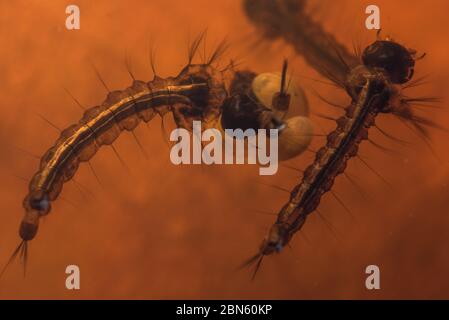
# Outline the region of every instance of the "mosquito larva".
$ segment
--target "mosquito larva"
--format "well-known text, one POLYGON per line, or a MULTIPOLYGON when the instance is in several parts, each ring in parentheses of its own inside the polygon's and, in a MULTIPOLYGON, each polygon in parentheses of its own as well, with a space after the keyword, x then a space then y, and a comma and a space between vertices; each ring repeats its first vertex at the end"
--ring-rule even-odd
MULTIPOLYGON (((257 254, 247 261, 245 265, 256 263, 255 274, 261 264, 263 257, 280 251, 284 246, 288 245, 294 234, 301 230, 310 214, 316 211, 323 195, 328 192, 332 193, 332 187, 337 176, 344 173, 349 159, 358 155, 359 144, 364 140, 368 140, 368 129, 375 125, 375 119, 381 114, 393 114, 415 127, 420 132, 427 133, 426 126, 437 127, 431 122, 415 115, 409 103, 402 94, 401 86, 409 82, 413 78, 415 61, 420 59, 414 50, 408 49, 395 41, 379 39, 364 49, 360 61, 323 30, 320 25, 311 20, 307 15, 304 8, 305 1, 296 2, 296 7, 291 0, 282 0, 277 2, 245 0, 246 13, 255 25, 264 31, 264 35, 267 39, 284 38, 293 45, 297 53, 303 55, 312 67, 346 91, 352 102, 345 109, 345 114, 336 120, 338 126, 328 135, 326 145, 317 151, 314 162, 307 167, 299 184, 294 187, 289 200, 281 209, 275 222, 261 245, 257 254), (291 10, 284 9, 293 6, 291 10)), ((341 199, 335 198, 342 204, 341 199)))

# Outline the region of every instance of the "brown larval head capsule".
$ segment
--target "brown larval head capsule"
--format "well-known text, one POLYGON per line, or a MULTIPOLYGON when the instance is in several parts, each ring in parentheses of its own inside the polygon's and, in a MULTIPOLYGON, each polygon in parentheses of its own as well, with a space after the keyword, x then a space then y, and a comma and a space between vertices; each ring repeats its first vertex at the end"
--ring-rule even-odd
POLYGON ((365 49, 362 56, 364 66, 380 68, 387 72, 391 81, 396 84, 403 84, 412 79, 414 73, 415 57, 416 52, 408 49, 401 45, 395 42, 387 40, 380 40, 376 41, 365 49))
POLYGON ((271 129, 275 128, 280 129, 283 127, 283 121, 272 111, 261 103, 254 94, 251 88, 251 84, 256 75, 255 73, 248 71, 239 71, 235 73, 230 86, 230 95, 224 102, 222 106, 222 112, 220 122, 223 129, 240 129, 244 130, 251 129, 271 129))

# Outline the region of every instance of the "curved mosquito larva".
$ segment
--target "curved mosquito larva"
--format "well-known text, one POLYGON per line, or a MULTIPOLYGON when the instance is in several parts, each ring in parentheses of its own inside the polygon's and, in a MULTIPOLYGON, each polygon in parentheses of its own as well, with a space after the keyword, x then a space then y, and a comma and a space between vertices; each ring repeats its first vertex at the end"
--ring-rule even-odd
POLYGON ((162 115, 172 110, 176 115, 175 120, 180 127, 194 119, 199 119, 207 122, 220 113, 220 108, 226 96, 225 88, 220 73, 208 64, 201 65, 189 65, 182 70, 178 76, 165 79, 158 77, 147 83, 135 80, 132 86, 122 91, 114 91, 109 93, 105 101, 100 105, 87 109, 79 122, 62 131, 56 142, 45 154, 41 159, 39 168, 29 184, 29 192, 23 202, 25 213, 20 226, 19 234, 23 241, 28 241, 34 238, 38 231, 39 219, 51 211, 51 203, 57 199, 65 183, 73 178, 81 162, 89 161, 102 145, 111 145, 118 137, 123 130, 132 131, 141 121, 149 122, 157 112, 162 115))

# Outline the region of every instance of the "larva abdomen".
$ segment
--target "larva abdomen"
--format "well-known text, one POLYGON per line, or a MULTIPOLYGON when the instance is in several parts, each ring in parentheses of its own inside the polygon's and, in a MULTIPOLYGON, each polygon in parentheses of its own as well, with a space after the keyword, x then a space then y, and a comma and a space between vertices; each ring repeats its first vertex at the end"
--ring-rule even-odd
MULTIPOLYGON (((155 115, 156 114, 154 110, 150 108, 145 108, 145 107, 144 103, 140 102, 134 100, 134 106, 136 113, 137 117, 145 122, 149 122, 155 115)), ((139 93, 140 92, 145 92, 149 88, 146 82, 138 80, 134 80, 131 86, 126 89, 125 90, 125 95, 132 97, 134 99, 135 95, 139 93)))
POLYGON ((112 114, 110 115, 109 120, 105 121, 104 122, 101 127, 101 130, 98 130, 94 131, 94 138, 96 142, 99 146, 106 145, 110 145, 117 139, 121 132, 121 130, 114 119, 114 116, 111 111, 108 112, 112 114))
POLYGON ((62 173, 64 182, 71 180, 75 174, 79 166, 80 161, 78 156, 73 156, 68 162, 68 164, 64 169, 62 173))
POLYGON ((78 158, 80 162, 86 162, 90 160, 96 153, 98 151, 99 147, 96 141, 97 140, 92 139, 88 141, 87 141, 84 146, 78 153, 78 158))
POLYGON ((148 122, 157 114, 163 115, 181 106, 185 107, 182 112, 178 112, 177 117, 180 123, 190 120, 193 114, 206 121, 220 112, 221 105, 226 97, 226 91, 220 74, 209 65, 189 65, 175 78, 164 79, 156 77, 151 82, 134 81, 132 86, 122 91, 111 91, 101 105, 93 107, 85 111, 80 121, 62 131, 56 142, 45 154, 41 160, 38 171, 33 177, 29 185, 29 192, 23 203, 26 212, 21 224, 19 233, 24 241, 31 240, 36 234, 40 217, 49 213, 51 209, 51 202, 57 198, 62 190, 63 184, 73 178, 81 162, 89 161, 102 145, 111 145, 119 136, 123 130, 129 131, 134 130, 141 120, 148 122))
POLYGON ((47 195, 49 200, 52 201, 56 200, 62 190, 64 182, 64 177, 62 173, 56 175, 51 186, 48 191, 47 195))

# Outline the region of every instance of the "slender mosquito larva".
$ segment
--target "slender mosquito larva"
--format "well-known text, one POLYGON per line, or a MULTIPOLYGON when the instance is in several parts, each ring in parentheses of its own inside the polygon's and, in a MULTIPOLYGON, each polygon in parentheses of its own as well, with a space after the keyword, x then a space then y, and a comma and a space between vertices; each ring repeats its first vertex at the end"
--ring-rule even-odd
POLYGON ((249 18, 264 34, 267 40, 281 37, 294 46, 297 53, 303 55, 307 62, 323 75, 345 90, 352 101, 344 110, 345 114, 336 120, 337 128, 328 134, 326 144, 318 150, 312 164, 307 167, 299 184, 294 187, 287 202, 281 209, 275 222, 271 227, 258 252, 243 265, 256 263, 255 276, 264 256, 278 252, 289 243, 295 233, 301 230, 309 215, 317 210, 323 195, 331 190, 336 177, 345 171, 348 160, 357 156, 360 143, 368 138, 368 130, 375 125, 375 118, 381 114, 392 114, 413 125, 419 132, 426 133, 425 126, 435 126, 431 121, 416 116, 407 100, 401 93, 401 86, 413 78, 415 61, 423 57, 416 57, 416 51, 409 49, 393 41, 379 39, 364 49, 360 62, 357 57, 351 54, 319 25, 308 16, 305 10, 305 1, 282 0, 278 1, 259 0, 245 0, 244 7, 249 18))
MULTIPOLYGON (((81 163, 88 162, 102 146, 112 145, 124 130, 132 131, 142 122, 148 122, 157 114, 162 116, 171 111, 177 127, 192 130, 193 121, 202 121, 202 130, 216 127, 222 114, 223 128, 232 127, 246 128, 248 123, 255 128, 269 129, 285 127, 284 122, 276 116, 274 111, 258 101, 251 89, 251 82, 245 81, 255 77, 255 73, 231 71, 232 78, 229 95, 225 83, 224 73, 230 70, 232 63, 222 70, 217 69, 212 65, 220 56, 224 49, 224 44, 219 45, 207 62, 200 64, 192 64, 192 59, 204 35, 200 35, 193 43, 189 53, 189 63, 177 76, 164 79, 155 75, 153 80, 148 82, 134 80, 130 87, 122 91, 111 91, 101 105, 86 109, 80 121, 63 130, 54 144, 41 158, 38 170, 29 182, 29 191, 23 202, 25 213, 20 225, 19 234, 22 240, 1 273, 19 253, 25 261, 28 248, 27 242, 35 238, 38 231, 40 219, 50 213, 52 202, 58 199, 65 183, 73 179, 81 163), (244 112, 236 111, 238 98, 245 102, 244 112)), ((297 133, 304 128, 296 126, 289 129, 297 133)))

